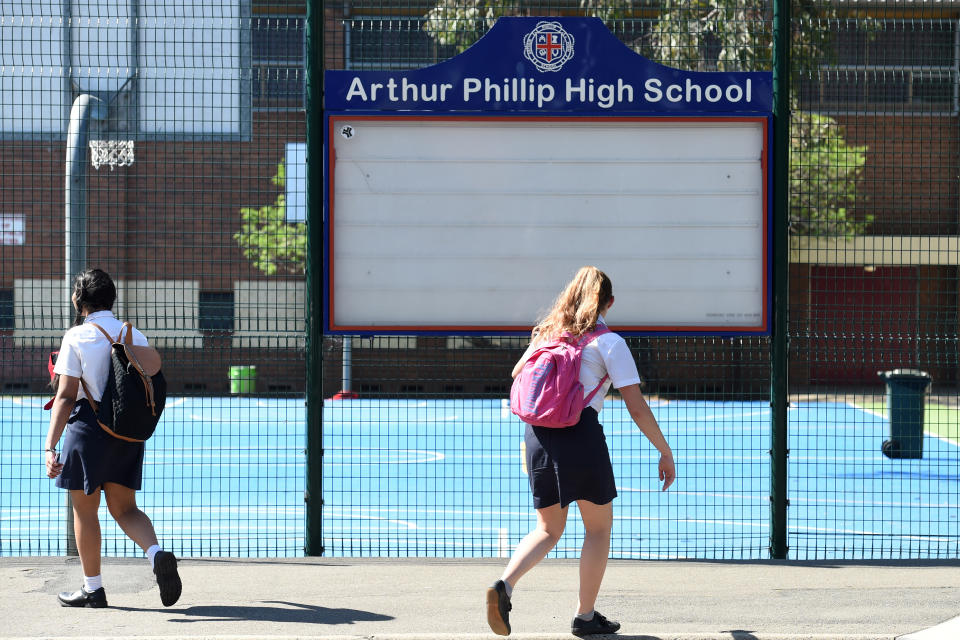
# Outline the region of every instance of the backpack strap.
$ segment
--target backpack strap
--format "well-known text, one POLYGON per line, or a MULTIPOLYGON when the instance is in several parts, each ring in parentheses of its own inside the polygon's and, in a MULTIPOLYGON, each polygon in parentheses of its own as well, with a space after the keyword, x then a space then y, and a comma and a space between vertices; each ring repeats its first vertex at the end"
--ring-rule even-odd
POLYGON ((81 376, 80 381, 85 394, 88 401, 91 405, 95 413, 99 411, 99 403, 93 399, 90 393, 86 383, 81 376))
MULTIPOLYGON (((95 413, 99 411, 98 402, 94 400, 82 375, 80 378, 80 382, 84 392, 95 413)), ((112 345, 115 341, 109 334, 108 332, 99 325, 93 322, 88 323, 97 328, 106 338, 112 349, 112 345)))
POLYGON ((125 328, 126 330, 126 335, 124 339, 124 344, 129 345, 133 345, 132 338, 132 332, 133 328, 131 323, 128 321, 124 322, 118 335, 117 343, 123 334, 125 328))
POLYGON ((118 342, 123 333, 126 328, 126 334, 123 342, 124 350, 129 361, 138 372, 145 386, 147 403, 150 406, 152 415, 156 416, 156 408, 155 393, 151 375, 147 373, 146 367, 142 364, 137 354, 137 350, 133 348, 132 335, 133 325, 127 321, 122 325, 120 335, 118 335, 118 342))
MULTIPOLYGON (((610 333, 610 329, 604 324, 598 323, 593 331, 583 334, 578 342, 578 347, 582 348, 595 338, 607 333, 610 333)), ((584 405, 587 406, 609 378, 609 374, 605 374, 596 387, 588 394, 584 397, 584 405)))
POLYGON ((97 328, 107 339, 112 345, 115 342, 119 341, 119 334, 117 340, 115 340, 110 336, 108 332, 99 325, 93 322, 86 323, 89 324, 97 328))

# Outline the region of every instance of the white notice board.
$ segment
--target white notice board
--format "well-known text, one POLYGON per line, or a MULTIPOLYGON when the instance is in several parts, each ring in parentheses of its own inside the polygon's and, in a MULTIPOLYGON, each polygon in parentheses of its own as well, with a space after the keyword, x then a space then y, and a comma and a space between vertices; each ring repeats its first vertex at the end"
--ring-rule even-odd
POLYGON ((611 275, 616 301, 608 322, 620 332, 768 333, 767 118, 622 118, 331 116, 328 134, 327 327, 331 332, 396 331, 528 331, 579 267, 591 263, 611 275))

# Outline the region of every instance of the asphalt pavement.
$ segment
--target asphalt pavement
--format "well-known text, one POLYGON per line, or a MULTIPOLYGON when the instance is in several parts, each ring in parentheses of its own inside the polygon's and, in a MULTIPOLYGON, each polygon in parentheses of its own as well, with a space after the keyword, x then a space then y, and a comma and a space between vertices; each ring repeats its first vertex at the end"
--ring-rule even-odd
MULTIPOLYGON (((55 594, 79 588, 82 578, 77 558, 0 557, 0 638, 196 639, 375 639, 422 640, 495 638, 485 623, 485 588, 498 578, 505 561, 461 559, 179 559, 184 591, 178 604, 164 609, 147 559, 105 559, 102 571, 109 609, 60 608, 55 594)), ((960 562, 776 562, 610 561, 597 609, 622 624, 620 639, 637 640, 960 640, 960 562)), ((568 630, 576 607, 578 572, 575 560, 545 560, 516 585, 512 600, 512 637, 533 640, 573 639, 568 630)))

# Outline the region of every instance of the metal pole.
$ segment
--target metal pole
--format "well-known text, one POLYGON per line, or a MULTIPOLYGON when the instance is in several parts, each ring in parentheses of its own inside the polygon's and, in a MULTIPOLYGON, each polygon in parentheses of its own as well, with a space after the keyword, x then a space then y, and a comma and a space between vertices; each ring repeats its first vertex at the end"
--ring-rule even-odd
MULTIPOLYGON (((106 107, 98 98, 84 93, 77 98, 72 105, 66 144, 65 177, 65 294, 64 299, 69 300, 72 292, 72 279, 87 267, 87 145, 90 118, 104 119, 106 107)), ((69 557, 78 555, 76 544, 70 492, 66 492, 66 550, 69 557)), ((73 304, 68 302, 67 325, 74 314, 73 304)))
POLYGON ((323 125, 324 121, 322 92, 324 7, 323 0, 308 0, 305 29, 306 37, 306 117, 307 145, 306 193, 308 233, 308 244, 306 274, 307 314, 306 322, 307 332, 307 368, 306 401, 307 409, 305 554, 310 557, 323 555, 322 509, 323 431, 323 329, 323 269, 324 257, 323 234, 324 207, 323 196, 323 125))
POLYGON ((790 112, 790 69, 791 23, 790 0, 776 0, 774 4, 773 25, 774 156, 773 161, 774 198, 773 205, 773 314, 771 366, 771 421, 770 554, 773 559, 786 559, 788 552, 787 536, 788 482, 788 367, 789 235, 789 186, 790 112))
POLYGON ((352 385, 352 336, 344 336, 342 350, 342 376, 341 391, 350 393, 352 385))

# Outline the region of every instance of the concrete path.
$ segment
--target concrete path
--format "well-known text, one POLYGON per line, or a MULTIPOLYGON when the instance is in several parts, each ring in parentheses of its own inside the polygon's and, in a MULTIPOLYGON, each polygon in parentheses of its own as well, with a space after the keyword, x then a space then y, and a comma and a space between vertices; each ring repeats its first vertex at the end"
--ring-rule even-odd
MULTIPOLYGON (((345 560, 317 558, 272 560, 180 559, 184 593, 175 607, 163 608, 147 560, 105 559, 102 573, 110 607, 105 610, 60 608, 55 597, 59 591, 78 589, 82 578, 76 558, 0 558, 0 638, 195 639, 376 639, 421 640, 493 638, 485 622, 485 588, 499 577, 503 561, 404 559, 345 560)), ((623 624, 619 638, 642 640, 959 640, 960 632, 960 563, 839 563, 611 561, 597 609, 623 624)), ((513 593, 512 637, 528 640, 572 639, 568 628, 576 605, 577 563, 546 560, 525 577, 513 593)))

